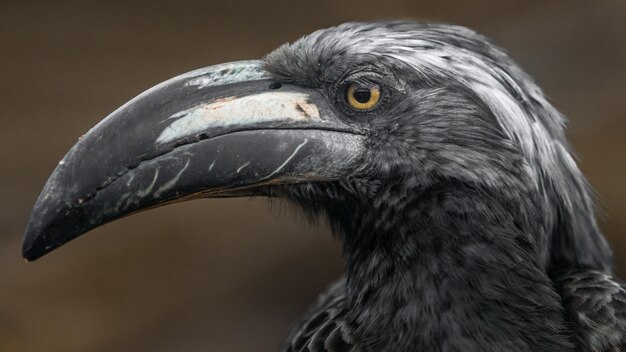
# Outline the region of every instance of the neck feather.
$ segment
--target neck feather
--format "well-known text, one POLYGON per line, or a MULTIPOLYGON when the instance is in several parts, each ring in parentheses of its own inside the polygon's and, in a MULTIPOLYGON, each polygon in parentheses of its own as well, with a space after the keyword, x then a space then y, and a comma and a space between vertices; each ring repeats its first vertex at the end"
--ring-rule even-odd
POLYGON ((456 182, 439 184, 428 189, 404 189, 400 186, 391 186, 381 191, 375 200, 347 210, 328 213, 332 221, 338 223, 344 245, 350 323, 357 327, 357 337, 373 350, 393 350, 534 351, 561 351, 570 349, 559 297, 545 271, 547 242, 544 229, 530 220, 536 217, 528 211, 537 208, 519 202, 530 197, 508 192, 511 197, 456 182))

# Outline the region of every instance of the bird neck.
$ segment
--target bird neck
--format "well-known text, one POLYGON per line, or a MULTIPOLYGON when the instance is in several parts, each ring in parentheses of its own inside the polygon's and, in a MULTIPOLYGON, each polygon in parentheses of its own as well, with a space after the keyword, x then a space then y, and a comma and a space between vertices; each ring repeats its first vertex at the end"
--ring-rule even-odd
POLYGON ((412 351, 417 350, 484 351, 566 351, 568 345, 560 300, 544 270, 546 244, 539 240, 541 230, 525 219, 532 218, 517 194, 507 200, 502 194, 451 182, 426 189, 404 190, 392 187, 381 193, 379 198, 354 208, 349 219, 343 218, 342 229, 346 267, 349 323, 355 326, 357 338, 375 350, 412 351))

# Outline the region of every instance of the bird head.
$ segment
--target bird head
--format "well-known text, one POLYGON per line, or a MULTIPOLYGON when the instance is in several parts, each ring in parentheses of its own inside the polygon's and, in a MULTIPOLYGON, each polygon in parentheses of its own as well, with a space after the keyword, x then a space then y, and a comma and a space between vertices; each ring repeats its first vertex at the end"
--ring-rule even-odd
POLYGON ((350 23, 318 31, 279 48, 261 60, 216 65, 184 74, 155 86, 113 112, 81 138, 55 169, 36 203, 26 231, 23 252, 26 259, 33 260, 97 226, 138 211, 179 201, 204 197, 280 196, 292 199, 311 212, 322 213, 337 221, 341 232, 349 209, 377 216, 391 208, 394 213, 419 203, 420 193, 457 185, 519 204, 528 222, 536 222, 537 237, 545 246, 547 265, 607 267, 610 253, 597 228, 587 185, 572 157, 564 135, 564 120, 535 84, 510 58, 484 37, 464 27, 406 22, 380 22, 376 23, 350 23))

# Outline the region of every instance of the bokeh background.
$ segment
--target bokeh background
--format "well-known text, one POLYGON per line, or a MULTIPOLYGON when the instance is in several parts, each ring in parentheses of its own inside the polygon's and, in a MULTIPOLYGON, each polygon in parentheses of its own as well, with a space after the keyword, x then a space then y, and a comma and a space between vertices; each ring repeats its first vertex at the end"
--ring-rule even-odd
POLYGON ((407 18, 449 22, 470 26, 494 38, 535 77, 554 103, 572 120, 569 135, 580 156, 580 164, 599 195, 601 206, 601 226, 615 249, 618 270, 626 275, 626 188, 626 0, 569 0, 395 1, 216 1, 118 1, 36 2, 3 0, 0 4, 0 351, 273 351, 279 346, 291 322, 314 300, 316 294, 343 271, 339 247, 324 224, 313 226, 285 207, 262 200, 201 200, 158 209, 111 223, 31 264, 20 259, 20 242, 25 223, 35 199, 52 169, 81 134, 117 107, 150 86, 182 72, 220 62, 259 58, 284 42, 291 41, 313 30, 351 20, 407 18))

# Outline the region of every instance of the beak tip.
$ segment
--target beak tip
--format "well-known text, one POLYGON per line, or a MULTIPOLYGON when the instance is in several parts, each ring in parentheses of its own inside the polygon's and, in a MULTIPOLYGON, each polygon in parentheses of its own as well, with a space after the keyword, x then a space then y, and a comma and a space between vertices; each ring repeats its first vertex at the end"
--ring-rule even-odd
POLYGON ((36 242, 31 244, 27 242, 25 242, 22 248, 22 255, 23 259, 27 262, 31 262, 36 260, 50 252, 61 245, 57 245, 59 244, 53 245, 47 244, 42 240, 36 240, 36 242))
POLYGON ((56 242, 49 240, 53 237, 49 236, 48 231, 42 230, 44 227, 40 221, 33 221, 33 219, 38 219, 31 216, 31 220, 28 224, 24 235, 22 247, 22 257, 29 262, 36 260, 59 246, 56 242))
POLYGON ((27 262, 31 262, 37 259, 42 256, 41 255, 37 253, 39 252, 31 249, 33 248, 22 248, 22 255, 23 259, 27 262))
POLYGON ((39 236, 28 230, 25 235, 23 244, 22 249, 22 257, 28 262, 34 261, 46 253, 45 247, 40 244, 41 240, 37 240, 39 236))

